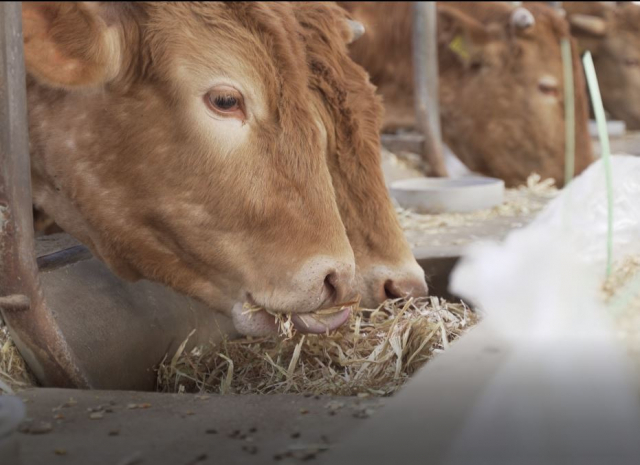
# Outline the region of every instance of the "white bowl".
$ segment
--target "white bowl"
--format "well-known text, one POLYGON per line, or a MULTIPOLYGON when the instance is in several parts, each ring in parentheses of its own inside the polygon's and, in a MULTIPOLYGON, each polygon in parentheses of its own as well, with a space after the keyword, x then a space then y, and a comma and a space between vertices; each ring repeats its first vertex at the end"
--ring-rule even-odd
MULTIPOLYGON (((612 120, 607 122, 607 132, 610 137, 617 137, 625 135, 626 131, 626 124, 624 121, 612 120)), ((595 138, 599 137, 597 126, 597 122, 594 120, 589 120, 589 132, 591 137, 595 138)))
POLYGON ((475 176, 458 178, 415 178, 398 181, 391 184, 389 189, 391 194, 402 207, 421 213, 467 212, 490 208, 502 204, 504 197, 504 182, 499 179, 475 176))

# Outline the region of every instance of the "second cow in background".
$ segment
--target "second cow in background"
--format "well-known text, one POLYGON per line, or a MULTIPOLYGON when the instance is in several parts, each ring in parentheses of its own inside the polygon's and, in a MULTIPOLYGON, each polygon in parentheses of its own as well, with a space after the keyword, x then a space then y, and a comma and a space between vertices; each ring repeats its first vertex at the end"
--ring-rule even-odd
POLYGON ((601 2, 564 2, 573 35, 578 41, 581 51, 588 50, 592 53, 605 108, 613 118, 624 121, 629 129, 640 130, 640 6, 629 3, 621 6, 611 6, 601 2))
MULTIPOLYGON (((563 95, 564 91, 560 39, 569 37, 569 25, 565 18, 554 9, 543 4, 530 4, 525 8, 514 8, 506 3, 462 2, 438 3, 438 42, 440 114, 444 141, 471 171, 503 179, 508 186, 522 184, 533 171, 545 178, 552 177, 562 186, 564 175, 565 131, 563 95)), ((412 52, 412 5, 408 2, 340 2, 367 30, 360 40, 353 43, 350 49, 353 59, 364 66, 383 98, 386 112, 384 130, 389 133, 401 128, 412 128, 414 124, 414 105, 412 52)), ((585 169, 593 159, 591 143, 588 131, 588 113, 586 89, 577 48, 572 41, 576 113, 576 175, 585 169)))

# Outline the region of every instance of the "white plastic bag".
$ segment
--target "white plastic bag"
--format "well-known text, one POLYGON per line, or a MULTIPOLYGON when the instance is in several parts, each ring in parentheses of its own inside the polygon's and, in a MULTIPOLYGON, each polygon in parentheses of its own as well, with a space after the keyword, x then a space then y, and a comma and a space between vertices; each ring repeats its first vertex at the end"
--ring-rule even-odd
MULTIPOLYGON (((452 449, 447 463, 500 464, 542 463, 547 464, 635 464, 640 463, 640 389, 624 349, 615 341, 612 322, 602 302, 600 287, 605 276, 607 252, 607 198, 603 163, 599 160, 561 192, 529 226, 511 233, 502 244, 476 244, 470 248, 452 274, 451 291, 480 306, 487 324, 511 345, 510 357, 483 392, 452 449)), ((620 155, 612 157, 614 205, 613 253, 616 260, 640 252, 640 158, 620 155)))

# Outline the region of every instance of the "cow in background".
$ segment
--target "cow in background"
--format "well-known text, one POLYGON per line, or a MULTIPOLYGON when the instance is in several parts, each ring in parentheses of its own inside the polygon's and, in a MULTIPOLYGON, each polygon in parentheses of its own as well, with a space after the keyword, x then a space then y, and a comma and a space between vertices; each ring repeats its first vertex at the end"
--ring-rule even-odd
MULTIPOLYGON (((569 37, 569 26, 565 18, 554 9, 543 4, 531 4, 524 8, 514 8, 505 2, 443 2, 437 4, 440 115, 444 141, 470 170, 502 179, 510 186, 519 185, 533 172, 555 179, 558 185, 562 185, 564 178, 565 133, 563 96, 564 92, 560 40, 569 37)), ((403 128, 411 128, 415 125, 413 87, 412 44, 412 5, 408 2, 338 2, 367 29, 364 36, 350 46, 351 56, 367 70, 382 96, 385 107, 384 131, 390 132, 403 128)), ((572 42, 575 96, 576 132, 576 173, 581 173, 593 160, 591 142, 588 131, 588 114, 586 89, 576 45, 572 42)))
POLYGON ((566 11, 572 34, 577 40, 581 51, 589 50, 592 54, 604 107, 613 118, 624 121, 629 129, 640 130, 640 7, 630 2, 620 6, 610 5, 600 2, 564 2, 563 6, 566 11))

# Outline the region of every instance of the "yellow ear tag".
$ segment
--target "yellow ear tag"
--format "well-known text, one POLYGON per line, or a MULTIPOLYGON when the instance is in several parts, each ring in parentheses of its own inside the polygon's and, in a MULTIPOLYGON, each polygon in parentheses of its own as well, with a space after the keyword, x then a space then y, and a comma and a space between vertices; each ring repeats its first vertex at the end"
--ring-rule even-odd
POLYGON ((466 49, 462 35, 458 34, 454 38, 449 45, 449 49, 458 55, 464 60, 469 60, 469 54, 466 49))

